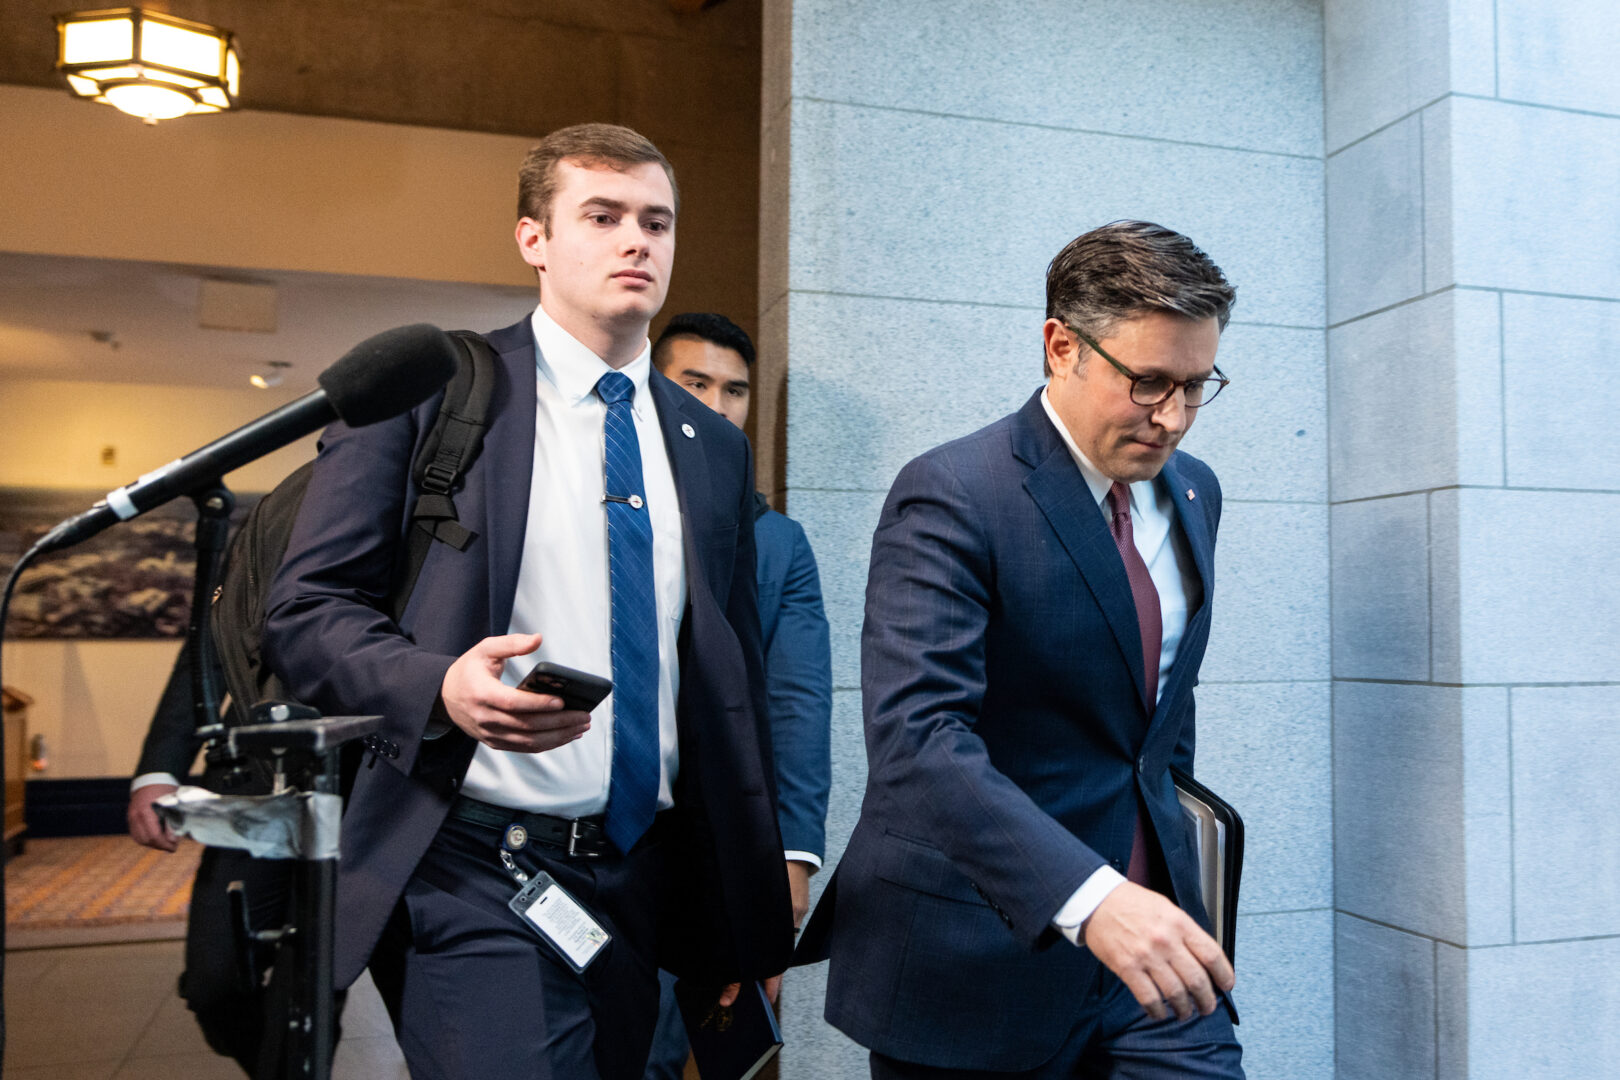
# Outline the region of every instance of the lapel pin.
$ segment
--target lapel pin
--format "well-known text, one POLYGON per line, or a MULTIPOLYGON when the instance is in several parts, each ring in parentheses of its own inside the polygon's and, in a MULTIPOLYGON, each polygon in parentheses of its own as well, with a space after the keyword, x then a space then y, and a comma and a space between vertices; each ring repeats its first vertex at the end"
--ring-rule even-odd
POLYGON ((688 438, 695 438, 695 431, 691 425, 683 423, 681 427, 682 433, 688 438))
POLYGON ((1196 496, 1195 491, 1190 487, 1186 492, 1186 498, 1190 501, 1195 500, 1196 496))

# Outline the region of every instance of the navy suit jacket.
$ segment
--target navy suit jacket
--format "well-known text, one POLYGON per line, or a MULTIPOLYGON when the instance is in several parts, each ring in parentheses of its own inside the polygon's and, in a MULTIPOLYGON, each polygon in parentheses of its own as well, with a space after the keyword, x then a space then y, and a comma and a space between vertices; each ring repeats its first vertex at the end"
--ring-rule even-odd
MULTIPOLYGON (((161 696, 145 738, 134 776, 138 777, 150 773, 170 773, 183 783, 196 760, 201 741, 196 736, 196 726, 191 689, 192 658, 189 642, 183 642, 161 696)), ((224 685, 223 675, 219 673, 217 685, 224 685)))
POLYGON ((759 605, 779 801, 778 820, 785 849, 825 856, 825 823, 830 787, 830 735, 831 683, 829 629, 824 611, 817 565, 802 525, 764 505, 760 496, 755 524, 759 605))
POLYGON ((1064 902, 1100 866, 1127 867, 1140 795, 1178 904, 1208 928, 1198 891, 1196 859, 1169 773, 1172 763, 1191 772, 1194 740, 1193 688, 1208 636, 1220 488, 1207 466, 1177 452, 1162 471, 1203 587, 1156 708, 1145 699, 1139 629, 1126 572, 1104 517, 1036 393, 1020 411, 968 437, 928 452, 902 469, 885 503, 873 542, 862 643, 862 673, 869 775, 860 821, 800 946, 802 960, 831 952, 826 1018, 858 1042, 890 1057, 950 1069, 1017 1071, 1035 1068, 1079 1032, 1095 1010, 1096 958, 1064 940, 1050 923, 1064 902))
MULTIPOLYGON (((416 493, 409 469, 439 407, 438 397, 397 418, 354 430, 338 422, 328 429, 283 562, 269 593, 264 641, 267 660, 294 695, 330 714, 381 714, 385 720, 374 752, 360 768, 343 821, 335 966, 339 986, 358 977, 415 867, 444 820, 477 744, 458 729, 429 721, 442 710, 438 691, 449 664, 479 640, 508 631, 529 512, 536 408, 536 361, 528 319, 488 336, 500 360, 491 421, 480 455, 454 495, 461 523, 477 534, 465 550, 433 543, 398 625, 385 612, 416 493)), ((688 601, 680 634, 679 751, 672 873, 660 911, 659 966, 712 982, 759 977, 782 970, 791 947, 791 910, 777 824, 756 600, 751 456, 747 441, 733 426, 654 370, 650 383, 681 505, 688 601)))

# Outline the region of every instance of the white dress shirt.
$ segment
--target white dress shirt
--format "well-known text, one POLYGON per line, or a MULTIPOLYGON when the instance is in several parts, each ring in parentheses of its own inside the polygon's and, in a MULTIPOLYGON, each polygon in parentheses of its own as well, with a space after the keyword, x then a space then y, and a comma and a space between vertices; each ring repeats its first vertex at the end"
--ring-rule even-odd
MULTIPOLYGON (((1173 495, 1155 479, 1129 484, 1133 540, 1149 571, 1160 599, 1163 632, 1157 692, 1161 696, 1173 668, 1191 609, 1201 600, 1202 586, 1184 536, 1175 523, 1173 495)), ((1092 874, 1061 908, 1052 923, 1072 942, 1081 946, 1083 925, 1108 894, 1127 879, 1111 866, 1104 865, 1092 874)), ((1113 517, 1106 500, 1114 481, 1103 475, 1083 454, 1042 390, 1041 403, 1077 464, 1106 521, 1113 517)))
MULTIPOLYGON (((501 681, 515 686, 538 661, 545 660, 611 678, 611 603, 604 479, 603 423, 607 408, 594 391, 600 377, 613 369, 537 307, 531 320, 537 346, 537 405, 532 476, 524 545, 509 632, 543 634, 538 652, 508 660, 501 681)), ((670 808, 678 765, 675 705, 679 679, 677 640, 686 597, 681 514, 665 443, 649 386, 650 345, 620 371, 633 382, 632 409, 641 456, 646 500, 651 517, 659 652, 658 707, 661 759, 658 808, 670 808)), ((570 818, 601 813, 607 807, 612 761, 612 693, 593 711, 590 731, 574 742, 537 754, 504 752, 479 743, 461 789, 466 795, 502 806, 570 818)))

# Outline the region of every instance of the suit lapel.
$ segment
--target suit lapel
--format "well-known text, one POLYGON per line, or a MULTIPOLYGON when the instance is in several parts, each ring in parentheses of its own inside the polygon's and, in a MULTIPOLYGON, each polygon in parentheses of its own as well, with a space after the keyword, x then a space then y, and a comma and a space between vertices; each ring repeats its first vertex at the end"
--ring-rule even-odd
POLYGON ((698 557, 702 549, 696 542, 695 533, 708 521, 709 509, 706 500, 710 488, 707 456, 697 437, 686 437, 685 430, 696 428, 681 419, 693 405, 706 409, 699 401, 655 370, 649 376, 649 386, 658 416, 681 510, 683 547, 688 568, 688 592, 703 580, 701 570, 695 575, 690 569, 699 566, 698 557))
POLYGON ((1023 485, 1053 529, 1099 605, 1129 669, 1145 711, 1151 714, 1151 706, 1146 697, 1141 638, 1134 602, 1124 565, 1101 511, 1074 460, 1042 406, 1037 393, 1019 412, 1014 434, 1014 453, 1033 468, 1023 485))
POLYGON ((491 635, 505 634, 509 627, 524 544, 533 469, 537 371, 534 340, 530 320, 526 320, 488 335, 489 341, 501 359, 504 379, 496 388, 493 415, 482 455, 483 496, 488 538, 491 635))
POLYGON ((1178 467, 1177 458, 1173 456, 1160 473, 1175 506, 1177 521, 1181 526, 1192 554, 1202 587, 1202 599, 1197 612, 1190 613, 1189 618, 1203 613, 1207 605, 1213 583, 1211 559, 1212 551, 1203 508, 1195 502, 1199 492, 1185 480, 1178 467))
POLYGON ((1160 696, 1161 706, 1168 707, 1175 701, 1189 677, 1199 667, 1208 631, 1212 578, 1212 550, 1203 509, 1196 501, 1198 490, 1186 481, 1173 457, 1160 473, 1175 506, 1175 518, 1185 537, 1200 580, 1200 599, 1197 609, 1188 611, 1187 622, 1169 679, 1160 696), (1189 489, 1194 498, 1188 499, 1189 489))

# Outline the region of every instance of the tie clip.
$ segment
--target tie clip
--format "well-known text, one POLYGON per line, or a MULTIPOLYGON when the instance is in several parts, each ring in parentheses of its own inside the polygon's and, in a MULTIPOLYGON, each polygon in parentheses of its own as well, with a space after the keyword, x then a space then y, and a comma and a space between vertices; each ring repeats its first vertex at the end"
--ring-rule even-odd
POLYGON ((613 502, 627 504, 635 509, 640 509, 645 503, 639 495, 633 495, 628 497, 606 494, 603 498, 603 503, 613 502))

